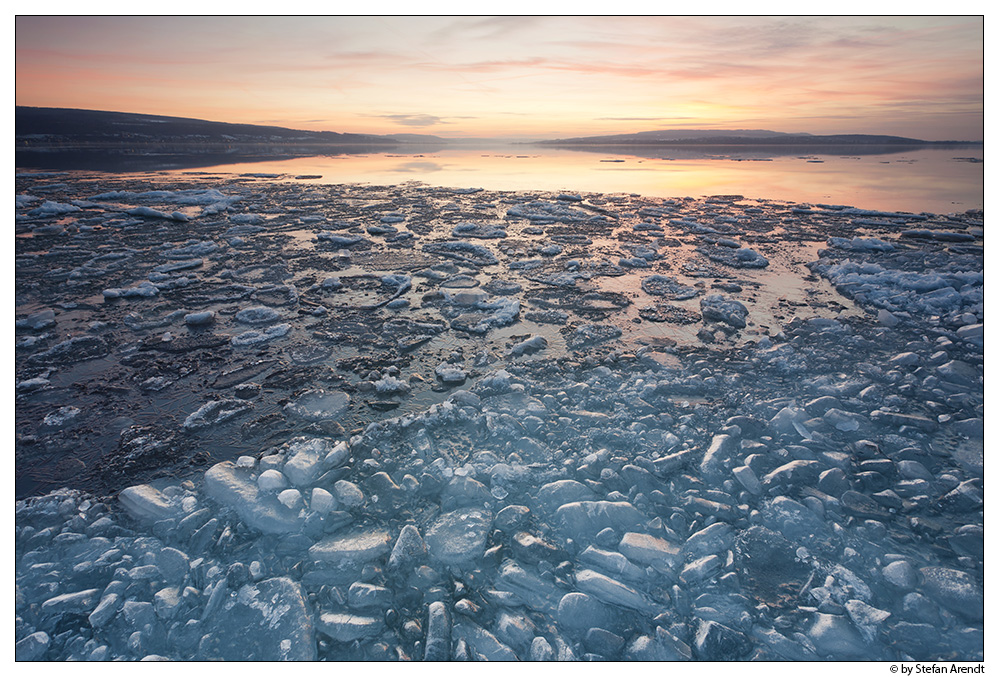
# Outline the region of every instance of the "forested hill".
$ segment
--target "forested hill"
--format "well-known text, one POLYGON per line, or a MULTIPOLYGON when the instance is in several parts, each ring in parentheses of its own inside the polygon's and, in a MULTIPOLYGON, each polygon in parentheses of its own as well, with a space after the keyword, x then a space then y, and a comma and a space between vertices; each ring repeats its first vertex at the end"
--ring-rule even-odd
POLYGON ((394 145, 400 141, 390 136, 296 130, 280 127, 207 121, 198 119, 116 112, 58 108, 46 108, 17 106, 15 112, 15 127, 16 141, 19 148, 49 145, 86 144, 103 145, 146 143, 209 143, 213 144, 242 143, 320 144, 327 145, 394 145))

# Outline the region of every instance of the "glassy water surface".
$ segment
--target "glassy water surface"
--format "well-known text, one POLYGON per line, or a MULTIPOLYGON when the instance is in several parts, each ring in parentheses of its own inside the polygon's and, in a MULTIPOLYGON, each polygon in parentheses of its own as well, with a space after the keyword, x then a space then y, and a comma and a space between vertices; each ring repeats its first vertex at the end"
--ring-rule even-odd
POLYGON ((659 197, 730 195, 804 203, 843 204, 872 210, 947 213, 983 208, 984 177, 982 148, 927 148, 881 155, 842 155, 830 154, 778 155, 754 150, 715 154, 681 149, 634 149, 627 153, 614 149, 568 150, 525 145, 490 149, 448 148, 419 152, 393 152, 352 155, 330 155, 202 167, 198 172, 277 174, 312 182, 390 185, 412 180, 439 186, 483 188, 489 190, 556 190, 610 193, 630 193, 659 197))

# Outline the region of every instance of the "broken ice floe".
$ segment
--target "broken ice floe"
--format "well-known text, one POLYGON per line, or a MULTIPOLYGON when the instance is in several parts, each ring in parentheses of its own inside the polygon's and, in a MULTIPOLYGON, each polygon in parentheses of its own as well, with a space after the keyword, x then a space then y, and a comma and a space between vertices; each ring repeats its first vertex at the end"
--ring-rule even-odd
POLYGON ((659 275, 652 275, 643 279, 641 283, 642 289, 648 294, 656 296, 662 296, 674 300, 683 300, 692 298, 700 293, 699 290, 693 287, 681 284, 675 279, 667 276, 659 275))
POLYGON ((736 268, 763 268, 769 265, 769 261, 763 256, 754 250, 744 247, 733 241, 722 238, 715 241, 715 247, 699 247, 698 251, 714 261, 736 268))
POLYGON ((316 390, 308 390, 286 405, 285 410, 290 414, 308 420, 316 421, 337 419, 346 411, 350 398, 346 393, 337 391, 329 392, 318 389, 316 390))
POLYGON ((496 264, 498 261, 496 257, 490 250, 483 246, 461 241, 428 243, 423 246, 424 251, 437 254, 466 263, 477 266, 486 266, 496 264))
POLYGON ((662 201, 634 196, 517 196, 426 188, 328 187, 346 200, 262 183, 191 198, 222 206, 207 217, 185 209, 185 229, 99 210, 143 207, 169 214, 183 191, 79 201, 69 178, 51 197, 80 208, 96 230, 36 232, 35 200, 18 200, 18 292, 17 429, 18 482, 91 482, 92 492, 27 490, 15 507, 15 654, 20 659, 291 659, 932 660, 983 656, 984 495, 983 322, 980 215, 919 218, 726 199, 662 201), (451 243, 455 226, 471 210, 505 219, 509 236, 451 243), (739 252, 738 237, 771 257, 766 269, 705 264, 695 251, 739 252), (430 247, 393 251, 387 229, 402 223, 430 247), (131 289, 147 279, 160 293, 97 304, 103 289, 131 289), (366 233, 347 258, 316 234, 335 231, 345 237, 366 233), (812 270, 786 265, 781 247, 807 254, 826 242, 812 270), (145 422, 171 418, 183 429, 174 436, 145 422), (95 474, 84 449, 103 453, 95 474), (919 232, 898 232, 910 219, 921 221, 919 232), (97 436, 111 426, 111 452, 97 436), (247 237, 237 250, 224 244, 241 233, 247 237))
POLYGON ((506 238, 507 234, 505 230, 501 225, 491 224, 465 223, 460 223, 452 229, 452 235, 456 237, 472 237, 482 239, 506 238))

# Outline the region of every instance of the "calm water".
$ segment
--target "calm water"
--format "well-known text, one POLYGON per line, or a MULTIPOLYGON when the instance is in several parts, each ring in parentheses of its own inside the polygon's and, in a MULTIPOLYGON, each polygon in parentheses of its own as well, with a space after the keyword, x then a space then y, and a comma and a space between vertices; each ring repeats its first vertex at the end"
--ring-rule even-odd
MULTIPOLYGON (((619 148, 572 150, 523 145, 488 149, 456 147, 426 149, 397 147, 390 152, 303 157, 200 166, 195 169, 172 169, 170 173, 186 172, 280 174, 287 178, 321 176, 299 180, 324 183, 394 184, 416 180, 430 185, 495 190, 548 190, 636 194, 661 197, 705 196, 723 194, 793 202, 839 204, 877 210, 946 213, 984 208, 983 147, 919 149, 880 155, 851 155, 841 149, 784 155, 763 150, 704 151, 687 148, 619 148)), ((143 162, 145 170, 190 167, 203 163, 156 165, 152 156, 143 162)))
POLYGON ((453 148, 420 153, 387 153, 314 157, 216 166, 201 171, 236 173, 271 173, 295 176, 320 174, 322 178, 304 180, 333 183, 352 182, 375 184, 393 184, 413 180, 433 185, 496 190, 557 190, 612 193, 620 192, 665 197, 737 194, 747 197, 811 203, 844 204, 868 209, 944 213, 983 208, 984 178, 982 148, 922 149, 903 153, 865 156, 825 155, 777 156, 723 155, 688 158, 674 156, 642 157, 615 152, 581 151, 523 146, 489 150, 453 148))

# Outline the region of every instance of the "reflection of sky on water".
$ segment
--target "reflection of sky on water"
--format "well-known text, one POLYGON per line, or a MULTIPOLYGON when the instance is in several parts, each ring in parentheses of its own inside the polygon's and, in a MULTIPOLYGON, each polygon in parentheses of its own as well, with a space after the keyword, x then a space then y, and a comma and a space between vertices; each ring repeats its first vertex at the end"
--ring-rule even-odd
POLYGON ((446 166, 434 162, 414 161, 400 164, 394 168, 387 171, 402 173, 439 172, 444 170, 446 166))
POLYGON ((732 194, 793 202, 839 204, 869 209, 945 213, 983 207, 984 184, 983 163, 955 159, 982 156, 982 149, 929 148, 888 155, 821 155, 810 153, 770 157, 764 162, 731 156, 650 158, 613 152, 594 154, 562 149, 531 147, 530 155, 518 154, 518 150, 451 147, 404 157, 396 147, 393 153, 312 157, 218 166, 210 169, 227 172, 271 172, 289 175, 322 175, 321 183, 362 183, 390 185, 397 182, 400 174, 435 185, 466 188, 477 187, 492 190, 539 190, 612 193, 635 193, 648 196, 675 197, 732 194))

